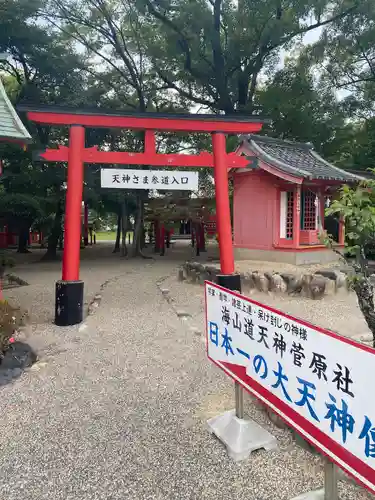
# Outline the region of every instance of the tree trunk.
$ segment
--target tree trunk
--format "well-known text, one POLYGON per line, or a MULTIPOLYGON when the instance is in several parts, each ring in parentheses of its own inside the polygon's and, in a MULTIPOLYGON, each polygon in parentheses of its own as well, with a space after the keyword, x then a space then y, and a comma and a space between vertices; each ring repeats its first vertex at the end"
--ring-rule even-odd
POLYGON ((374 290, 372 285, 367 278, 363 277, 355 280, 353 287, 357 296, 358 304, 366 322, 373 336, 373 347, 375 347, 375 322, 374 299, 374 290))
POLYGON ((143 202, 141 196, 137 195, 137 209, 135 221, 134 226, 133 238, 132 249, 132 256, 134 257, 140 254, 141 250, 141 242, 142 226, 142 222, 143 202))
POLYGON ((19 230, 18 245, 17 253, 29 253, 28 246, 29 235, 29 231, 30 227, 29 224, 22 224, 19 230))
POLYGON ((139 255, 144 258, 150 258, 152 257, 145 256, 142 252, 141 246, 141 242, 143 231, 143 215, 144 203, 141 193, 137 197, 137 209, 136 218, 134 226, 133 242, 132 247, 132 256, 135 257, 139 255))
POLYGON ((122 239, 121 250, 121 254, 124 258, 128 253, 126 244, 127 226, 127 211, 126 200, 124 199, 122 203, 122 212, 121 217, 122 225, 121 230, 122 228, 122 239))
POLYGON ((61 228, 63 212, 62 204, 62 200, 59 200, 56 209, 54 221, 50 234, 48 238, 47 250, 45 254, 43 255, 42 260, 57 260, 58 258, 57 253, 57 249, 61 235, 61 228))
POLYGON ((120 246, 121 228, 121 222, 122 216, 121 207, 119 207, 119 209, 117 221, 117 229, 115 245, 113 252, 114 253, 118 252, 120 250, 120 246))

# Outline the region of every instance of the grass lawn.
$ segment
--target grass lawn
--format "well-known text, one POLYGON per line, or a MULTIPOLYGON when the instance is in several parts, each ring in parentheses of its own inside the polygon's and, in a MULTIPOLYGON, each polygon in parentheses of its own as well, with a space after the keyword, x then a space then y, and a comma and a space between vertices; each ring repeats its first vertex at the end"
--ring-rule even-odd
MULTIPOLYGON (((96 232, 96 237, 97 241, 105 240, 109 241, 115 241, 116 239, 116 231, 98 231, 100 232, 96 232)), ((127 238, 126 242, 128 243, 128 239, 129 233, 127 233, 127 238)), ((132 240, 132 231, 130 234, 131 242, 132 240)))

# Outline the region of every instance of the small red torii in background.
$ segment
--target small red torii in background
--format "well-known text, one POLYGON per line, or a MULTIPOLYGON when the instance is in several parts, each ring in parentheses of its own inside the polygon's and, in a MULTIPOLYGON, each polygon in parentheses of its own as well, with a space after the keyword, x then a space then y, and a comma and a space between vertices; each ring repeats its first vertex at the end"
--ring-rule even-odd
POLYGON ((221 270, 222 275, 219 279, 221 285, 231 289, 240 290, 240 277, 234 274, 234 263, 228 183, 228 169, 246 167, 249 163, 247 159, 226 151, 226 134, 246 134, 260 131, 264 121, 258 117, 213 115, 180 115, 149 113, 121 113, 110 111, 61 108, 57 107, 20 105, 18 110, 26 113, 29 120, 39 124, 69 126, 69 147, 61 146, 57 149, 49 149, 39 154, 41 160, 59 162, 68 162, 68 172, 65 217, 65 240, 63 256, 62 279, 56 285, 55 323, 61 326, 77 324, 83 320, 83 282, 79 280, 81 225, 81 211, 84 175, 84 163, 114 164, 191 167, 213 167, 214 171, 217 222, 221 270), (145 131, 145 147, 143 153, 99 151, 97 147, 85 148, 85 132, 85 128, 118 128, 145 131), (156 152, 155 131, 210 133, 212 137, 213 154, 205 152, 197 155, 175 154, 160 154, 156 152))

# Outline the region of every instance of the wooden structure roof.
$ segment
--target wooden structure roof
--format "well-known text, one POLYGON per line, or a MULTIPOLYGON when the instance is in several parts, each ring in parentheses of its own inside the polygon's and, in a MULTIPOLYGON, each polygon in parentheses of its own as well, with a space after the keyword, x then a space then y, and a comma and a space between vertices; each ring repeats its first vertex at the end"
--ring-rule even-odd
POLYGON ((328 180, 346 182, 357 182, 364 179, 363 177, 336 167, 324 159, 315 151, 312 143, 300 143, 272 138, 270 137, 250 134, 243 138, 240 148, 241 152, 245 154, 253 153, 259 159, 276 170, 288 175, 306 180, 328 180))
POLYGON ((156 198, 150 199, 145 202, 145 220, 151 221, 155 219, 160 219, 166 221, 173 221, 187 219, 198 220, 208 214, 215 206, 215 200, 211 198, 190 198, 182 196, 168 196, 161 198, 156 198))
POLYGON ((24 143, 31 142, 31 137, 15 110, 6 93, 0 78, 0 141, 12 141, 24 143))

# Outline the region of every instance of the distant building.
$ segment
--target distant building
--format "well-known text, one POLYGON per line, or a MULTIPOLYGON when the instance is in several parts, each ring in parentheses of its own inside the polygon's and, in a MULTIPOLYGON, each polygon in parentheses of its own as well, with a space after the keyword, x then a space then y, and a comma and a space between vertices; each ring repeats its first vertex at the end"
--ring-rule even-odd
MULTIPOLYGON (((0 78, 0 142, 11 143, 17 143, 22 146, 32 141, 32 139, 15 110, 6 93, 0 78)), ((4 248, 10 245, 16 245, 19 237, 15 234, 8 231, 8 227, 0 223, 0 248, 4 248)), ((0 176, 3 172, 3 161, 0 156, 0 176)), ((38 235, 32 234, 30 237, 31 242, 40 237, 38 235)))
POLYGON ((5 142, 16 142, 22 145, 31 142, 31 137, 15 110, 6 93, 0 78, 0 141, 5 142))
POLYGON ((236 153, 251 158, 249 167, 232 170, 234 185, 233 205, 234 215, 234 242, 236 259, 246 259, 267 260, 300 264, 320 263, 334 260, 334 254, 321 243, 319 234, 322 228, 335 235, 339 249, 344 246, 344 226, 342 220, 326 219, 324 213, 326 204, 331 200, 338 188, 345 183, 354 183, 364 179, 362 176, 339 169, 320 157, 314 150, 312 145, 279 140, 263 136, 251 135, 244 138, 236 153))

